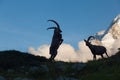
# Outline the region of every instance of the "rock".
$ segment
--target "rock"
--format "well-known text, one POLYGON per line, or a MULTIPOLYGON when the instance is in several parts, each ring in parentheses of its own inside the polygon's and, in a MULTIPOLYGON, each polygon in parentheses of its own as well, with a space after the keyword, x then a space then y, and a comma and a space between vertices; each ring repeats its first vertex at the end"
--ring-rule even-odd
POLYGON ((39 67, 33 66, 31 67, 30 67, 29 71, 31 72, 35 72, 39 70, 39 67))
POLYGON ((62 72, 66 70, 66 64, 62 62, 58 62, 56 63, 55 64, 55 68, 57 71, 61 71, 62 72))
POLYGON ((40 65, 39 67, 33 66, 35 67, 31 67, 29 71, 32 73, 40 72, 41 73, 45 73, 49 72, 49 67, 48 69, 47 65, 40 65))
POLYGON ((26 66, 21 66, 22 69, 26 68, 24 67, 26 66))
POLYGON ((24 78, 18 77, 13 80, 34 80, 32 79, 24 78))
POLYGON ((8 69, 7 72, 10 73, 14 72, 14 70, 12 69, 8 69))
POLYGON ((61 76, 56 79, 58 80, 80 80, 75 78, 69 77, 65 77, 61 76))
POLYGON ((84 63, 75 63, 74 66, 73 64, 71 68, 76 71, 80 71, 82 68, 86 66, 86 64, 84 63))
POLYGON ((49 67, 48 69, 47 65, 41 65, 40 70, 44 72, 49 72, 49 67))
POLYGON ((6 80, 4 77, 0 76, 0 80, 6 80))

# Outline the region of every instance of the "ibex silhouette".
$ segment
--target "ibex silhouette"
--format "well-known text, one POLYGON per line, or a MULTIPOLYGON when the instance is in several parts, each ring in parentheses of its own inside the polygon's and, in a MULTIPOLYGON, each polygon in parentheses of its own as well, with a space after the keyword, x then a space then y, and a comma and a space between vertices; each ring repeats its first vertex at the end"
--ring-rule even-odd
POLYGON ((84 40, 86 44, 86 46, 88 46, 91 51, 93 55, 93 59, 97 60, 96 59, 96 55, 101 55, 102 58, 105 58, 103 56, 104 52, 107 56, 108 57, 109 57, 107 53, 107 51, 105 47, 104 46, 92 45, 90 41, 88 41, 92 38, 94 38, 94 36, 90 36, 90 38, 89 36, 87 40, 84 39, 84 40))
POLYGON ((50 21, 56 24, 58 26, 56 27, 51 27, 47 28, 47 30, 50 29, 54 29, 54 34, 53 35, 51 44, 49 54, 50 52, 51 57, 49 58, 51 62, 52 61, 53 61, 57 54, 57 50, 62 43, 63 41, 61 32, 62 32, 58 23, 54 20, 47 20, 50 21))

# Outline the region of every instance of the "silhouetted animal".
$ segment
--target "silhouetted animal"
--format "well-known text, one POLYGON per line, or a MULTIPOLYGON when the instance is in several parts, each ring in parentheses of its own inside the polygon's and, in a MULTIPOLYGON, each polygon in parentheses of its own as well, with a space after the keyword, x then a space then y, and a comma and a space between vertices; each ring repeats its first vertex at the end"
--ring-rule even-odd
POLYGON ((105 47, 104 46, 92 45, 90 41, 88 41, 92 38, 94 38, 94 36, 92 36, 88 37, 88 40, 86 40, 84 38, 84 40, 86 44, 86 46, 88 46, 91 51, 93 55, 93 59, 96 59, 96 55, 101 55, 102 58, 105 58, 103 56, 104 52, 107 56, 108 57, 109 57, 107 53, 107 51, 105 47))
POLYGON ((51 56, 50 59, 50 61, 53 61, 57 54, 57 50, 62 43, 63 41, 61 32, 62 32, 58 23, 54 20, 47 20, 50 21, 56 24, 58 26, 56 27, 51 27, 47 28, 47 30, 50 29, 54 29, 54 33, 52 39, 51 45, 50 48, 50 52, 49 52, 51 56))

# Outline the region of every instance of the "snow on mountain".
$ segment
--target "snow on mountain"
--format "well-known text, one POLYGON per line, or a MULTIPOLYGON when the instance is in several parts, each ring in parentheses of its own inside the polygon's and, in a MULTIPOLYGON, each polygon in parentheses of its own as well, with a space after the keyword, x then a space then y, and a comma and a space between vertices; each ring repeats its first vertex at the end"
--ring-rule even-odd
POLYGON ((112 21, 110 25, 106 31, 101 31, 95 34, 95 38, 96 38, 94 42, 93 40, 94 44, 98 44, 99 41, 99 44, 103 45, 107 48, 112 51, 112 50, 116 48, 116 49, 116 51, 118 47, 119 49, 120 46, 118 46, 116 47, 115 44, 118 45, 119 45, 120 41, 120 13, 119 15, 115 17, 112 21), (116 44, 117 42, 118 44, 116 44))
POLYGON ((116 23, 120 24, 120 14, 114 18, 113 22, 116 23))
POLYGON ((101 31, 96 33, 95 36, 96 39, 101 40, 105 32, 105 30, 103 30, 101 31))
POLYGON ((102 40, 106 35, 110 33, 113 38, 115 39, 119 39, 120 37, 120 14, 114 18, 111 23, 107 30, 105 32, 104 30, 97 33, 96 33, 95 37, 100 40, 102 40))

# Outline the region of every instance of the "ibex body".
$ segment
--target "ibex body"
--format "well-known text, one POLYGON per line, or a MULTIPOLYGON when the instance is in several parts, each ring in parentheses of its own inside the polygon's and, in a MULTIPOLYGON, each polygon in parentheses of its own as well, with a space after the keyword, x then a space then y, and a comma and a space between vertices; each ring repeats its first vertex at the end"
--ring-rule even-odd
POLYGON ((53 58, 55 58, 57 54, 57 50, 62 43, 63 41, 61 32, 62 32, 58 23, 54 20, 47 20, 50 21, 56 24, 58 26, 56 27, 50 27, 46 29, 54 29, 54 33, 52 39, 51 45, 50 48, 50 52, 49 52, 51 56, 50 59, 51 61, 55 59, 53 58))
POLYGON ((108 57, 109 57, 107 53, 107 51, 105 47, 104 46, 92 45, 90 41, 89 42, 90 38, 94 38, 95 37, 91 36, 87 39, 89 40, 84 40, 86 44, 86 46, 88 46, 91 51, 93 55, 93 59, 96 59, 96 55, 101 55, 102 59, 103 57, 104 52, 107 56, 108 57))

